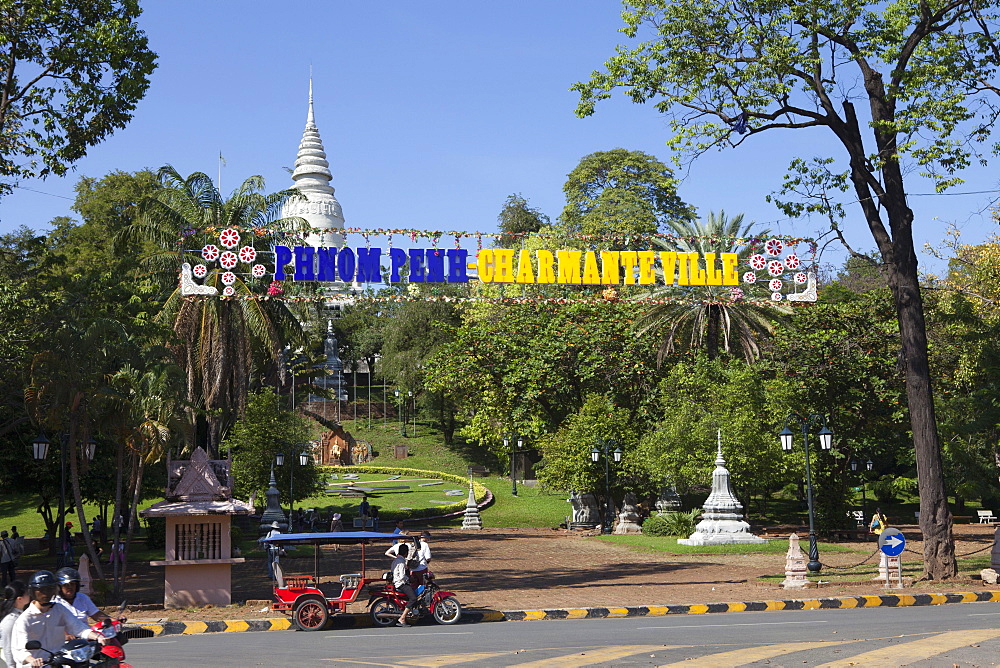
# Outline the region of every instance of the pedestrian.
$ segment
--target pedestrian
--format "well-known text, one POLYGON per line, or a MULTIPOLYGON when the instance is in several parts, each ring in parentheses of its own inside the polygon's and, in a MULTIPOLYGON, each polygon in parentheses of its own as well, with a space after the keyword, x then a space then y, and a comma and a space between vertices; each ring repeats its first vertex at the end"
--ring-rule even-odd
POLYGON ((331 516, 329 531, 334 532, 340 532, 344 531, 344 528, 342 520, 342 513, 333 513, 331 516))
POLYGON ((379 508, 376 506, 371 506, 370 513, 371 511, 372 529, 373 531, 377 531, 379 527, 379 508))
POLYGON ((10 537, 15 549, 15 567, 16 569, 18 559, 24 554, 24 538, 19 533, 16 526, 11 526, 11 533, 10 537))
MULTIPOLYGON (((392 533, 395 535, 404 534, 404 521, 400 519, 395 521, 395 527, 392 533)), ((397 544, 400 541, 394 540, 392 544, 393 545, 397 544)))
POLYGON ((14 544, 8 536, 8 531, 0 531, 0 587, 5 587, 16 579, 16 557, 14 544))
POLYGON ((871 532, 879 536, 888 526, 887 520, 880 508, 876 508, 875 513, 874 513, 869 527, 871 532))
MULTIPOLYGON (((271 543, 264 543, 267 557, 266 557, 268 577, 273 580, 276 579, 275 570, 275 565, 279 563, 280 551, 279 547, 275 544, 271 543)), ((277 521, 273 521, 270 526, 270 530, 264 538, 260 539, 262 542, 273 537, 281 534, 280 530, 280 526, 277 521)))
POLYGON ((370 511, 370 505, 368 501, 366 496, 364 496, 362 501, 359 505, 358 510, 358 514, 362 521, 361 524, 362 528, 368 527, 368 522, 370 511))
POLYGON ((60 567, 69 566, 74 566, 74 539, 72 529, 74 525, 72 522, 66 522, 64 526, 61 547, 61 552, 60 567))
POLYGON ((11 638, 13 626, 18 617, 31 600, 26 585, 19 580, 15 580, 5 587, 3 594, 3 599, 0 603, 0 648, 2 648, 2 668, 18 668, 14 662, 11 644, 11 638))
POLYGON ((94 517, 92 524, 92 529, 91 529, 94 541, 103 544, 104 542, 104 523, 99 515, 94 517))

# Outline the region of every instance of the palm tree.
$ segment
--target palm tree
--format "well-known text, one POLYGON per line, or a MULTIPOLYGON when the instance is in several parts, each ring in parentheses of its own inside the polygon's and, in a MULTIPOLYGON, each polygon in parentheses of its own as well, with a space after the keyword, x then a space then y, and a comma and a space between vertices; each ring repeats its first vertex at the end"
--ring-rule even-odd
MULTIPOLYGON (((787 307, 753 303, 734 296, 732 288, 715 286, 692 286, 687 292, 692 301, 684 303, 665 303, 652 305, 636 322, 637 333, 641 335, 651 330, 667 329, 656 358, 659 363, 680 345, 693 349, 704 347, 710 360, 717 358, 720 350, 730 355, 737 351, 749 362, 759 357, 759 341, 773 333, 776 323, 784 322, 790 311, 787 307)), ((749 254, 749 239, 769 234, 770 230, 752 231, 755 222, 744 223, 743 213, 728 219, 723 210, 717 214, 710 212, 706 221, 691 220, 667 223, 677 238, 667 240, 653 239, 656 244, 669 251, 707 253, 735 252, 744 260, 749 254)), ((666 297, 678 288, 670 286, 661 286, 654 289, 654 296, 666 297)))
MULTIPOLYGON (((288 344, 302 342, 304 336, 299 320, 282 300, 239 299, 240 296, 261 295, 268 279, 238 276, 233 286, 237 299, 185 299, 176 285, 164 303, 159 317, 172 328, 177 340, 170 346, 187 377, 187 395, 191 423, 197 427, 189 432, 205 440, 208 452, 217 457, 217 444, 245 408, 251 379, 281 376, 282 349, 288 344)), ((153 242, 157 248, 142 259, 141 267, 150 274, 170 277, 174 283, 182 260, 195 264, 201 261, 194 251, 179 249, 178 240, 208 229, 222 230, 230 227, 255 231, 242 242, 269 253, 274 228, 302 229, 303 219, 280 219, 281 206, 289 197, 298 196, 295 190, 263 195, 264 181, 259 175, 247 179, 225 201, 207 175, 197 172, 184 179, 168 165, 157 172, 163 189, 140 206, 140 217, 117 238, 118 246, 153 242)), ((221 271, 215 268, 204 280, 221 291, 221 271)))

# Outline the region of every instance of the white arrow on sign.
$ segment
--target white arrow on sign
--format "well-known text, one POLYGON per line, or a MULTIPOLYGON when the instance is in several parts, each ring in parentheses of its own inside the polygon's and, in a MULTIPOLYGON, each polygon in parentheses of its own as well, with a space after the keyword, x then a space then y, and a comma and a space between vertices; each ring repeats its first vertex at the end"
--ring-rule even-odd
POLYGON ((895 548, 900 545, 906 541, 900 539, 897 535, 893 535, 886 539, 885 539, 884 543, 892 548, 895 548))

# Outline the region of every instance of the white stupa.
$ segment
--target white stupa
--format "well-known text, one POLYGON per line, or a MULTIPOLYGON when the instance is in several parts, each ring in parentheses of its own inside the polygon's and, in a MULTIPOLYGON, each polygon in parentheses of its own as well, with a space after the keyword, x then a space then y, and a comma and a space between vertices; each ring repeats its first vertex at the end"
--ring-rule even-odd
POLYGON ((329 184, 332 178, 324 147, 314 117, 312 78, 310 77, 308 113, 292 176, 294 183, 292 187, 305 197, 287 201, 283 206, 282 217, 298 216, 305 219, 313 229, 322 231, 311 234, 306 240, 311 246, 342 247, 345 242, 342 232, 345 221, 340 203, 334 196, 335 189, 329 184))
POLYGON ((711 493, 704 503, 702 519, 696 526, 696 531, 688 539, 678 539, 678 544, 697 546, 729 544, 767 544, 767 540, 749 533, 749 524, 743 520, 743 507, 733 494, 730 482, 730 475, 722 455, 720 430, 718 436, 718 449, 715 469, 713 475, 711 493))

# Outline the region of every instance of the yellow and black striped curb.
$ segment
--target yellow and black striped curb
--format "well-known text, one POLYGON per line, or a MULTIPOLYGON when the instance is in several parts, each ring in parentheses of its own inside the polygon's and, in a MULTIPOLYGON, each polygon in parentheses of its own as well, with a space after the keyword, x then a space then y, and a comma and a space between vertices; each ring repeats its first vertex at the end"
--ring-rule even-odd
MULTIPOLYGON (((463 610, 462 623, 575 619, 650 617, 680 614, 701 614, 764 611, 842 609, 940 605, 956 603, 1000 602, 1000 589, 974 592, 872 595, 699 604, 683 604, 655 606, 599 607, 504 611, 482 610, 463 610)), ((136 638, 183 634, 287 630, 295 627, 289 618, 198 621, 171 621, 133 625, 125 631, 129 637, 136 638)), ((372 626, 370 616, 361 614, 335 615, 330 622, 330 628, 353 628, 372 626)))

